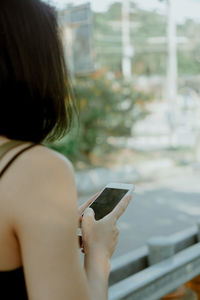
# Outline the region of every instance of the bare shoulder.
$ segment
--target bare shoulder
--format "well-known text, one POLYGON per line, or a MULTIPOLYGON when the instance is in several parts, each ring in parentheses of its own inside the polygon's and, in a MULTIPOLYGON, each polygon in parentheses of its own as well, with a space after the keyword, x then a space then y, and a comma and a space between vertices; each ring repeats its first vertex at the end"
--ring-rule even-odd
POLYGON ((63 155, 54 150, 42 145, 38 145, 34 147, 29 151, 25 152, 26 157, 32 162, 32 168, 35 164, 37 165, 44 166, 48 168, 52 168, 53 166, 58 168, 69 169, 67 170, 73 172, 73 167, 70 161, 63 155))
POLYGON ((26 210, 26 217, 33 213, 33 211, 47 211, 59 209, 69 210, 69 206, 75 208, 77 200, 76 189, 73 168, 69 160, 65 157, 57 152, 42 145, 38 145, 23 153, 16 162, 15 166, 10 173, 12 178, 8 178, 8 183, 10 187, 13 180, 12 189, 9 188, 9 194, 7 193, 8 189, 5 184, 6 192, 9 196, 10 201, 6 201, 15 209, 16 214, 20 217, 25 217, 24 211, 26 210))
POLYGON ((18 159, 16 163, 16 167, 14 171, 18 172, 23 178, 23 182, 26 183, 26 186, 37 184, 38 186, 46 184, 46 181, 54 183, 61 180, 74 180, 74 172, 73 167, 70 161, 63 155, 54 150, 42 145, 38 145, 24 152, 18 159))

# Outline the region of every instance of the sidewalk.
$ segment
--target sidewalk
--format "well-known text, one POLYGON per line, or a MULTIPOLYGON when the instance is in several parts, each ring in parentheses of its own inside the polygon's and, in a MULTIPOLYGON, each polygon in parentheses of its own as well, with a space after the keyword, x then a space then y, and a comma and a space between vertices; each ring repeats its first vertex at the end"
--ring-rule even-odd
POLYGON ((107 184, 111 182, 131 183, 135 184, 135 183, 152 179, 159 174, 162 176, 177 168, 174 161, 166 158, 166 159, 149 160, 142 163, 136 168, 130 165, 126 165, 120 168, 110 169, 102 168, 98 168, 87 171, 80 171, 76 172, 75 177, 78 193, 80 197, 90 195, 97 192, 101 189, 107 184))
MULTIPOLYGON (((145 173, 147 179, 137 177, 137 182, 133 180, 136 188, 133 196, 133 200, 129 205, 129 207, 120 219, 118 223, 120 233, 118 245, 113 257, 116 257, 122 255, 146 245, 147 240, 153 236, 164 236, 173 234, 191 227, 200 217, 200 184, 200 170, 195 172, 191 166, 175 166, 173 167, 151 168, 152 172, 145 173)), ((98 190, 98 189, 87 195, 83 195, 79 197, 79 205, 83 203, 98 190)), ((96 185, 92 183, 92 191, 96 185)), ((87 182, 86 178, 83 179, 87 182)), ((145 166, 145 172, 147 169, 145 166)))

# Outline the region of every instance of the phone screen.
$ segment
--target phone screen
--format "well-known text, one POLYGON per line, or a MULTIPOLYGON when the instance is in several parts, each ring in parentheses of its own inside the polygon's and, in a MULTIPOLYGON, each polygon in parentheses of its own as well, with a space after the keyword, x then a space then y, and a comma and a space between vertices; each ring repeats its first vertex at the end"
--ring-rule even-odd
POLYGON ((122 189, 110 188, 105 188, 101 194, 98 197, 90 206, 94 211, 95 213, 95 219, 98 220, 102 218, 112 211, 114 208, 128 191, 130 190, 126 189, 122 189))

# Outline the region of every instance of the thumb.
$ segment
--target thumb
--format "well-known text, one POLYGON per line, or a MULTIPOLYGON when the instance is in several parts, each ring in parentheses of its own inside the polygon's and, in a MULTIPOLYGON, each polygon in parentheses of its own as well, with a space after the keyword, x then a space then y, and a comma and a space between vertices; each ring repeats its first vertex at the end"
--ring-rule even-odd
POLYGON ((83 217, 84 218, 88 216, 92 216, 90 217, 94 218, 94 210, 92 208, 88 207, 89 208, 86 208, 84 212, 83 217))

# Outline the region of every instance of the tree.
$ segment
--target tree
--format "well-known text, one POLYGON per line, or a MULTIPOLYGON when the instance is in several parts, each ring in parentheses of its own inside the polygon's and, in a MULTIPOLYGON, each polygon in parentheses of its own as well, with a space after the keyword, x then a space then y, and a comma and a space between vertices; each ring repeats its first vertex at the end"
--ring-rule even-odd
POLYGON ((87 77, 87 81, 85 77, 76 78, 75 92, 80 110, 80 120, 79 125, 76 123, 71 133, 66 136, 63 140, 51 146, 54 149, 59 151, 68 157, 76 164, 77 161, 82 160, 90 164, 90 158, 91 154, 99 155, 101 156, 112 149, 108 142, 108 138, 111 136, 130 136, 132 128, 136 122, 147 114, 148 112, 144 106, 153 98, 151 94, 147 94, 132 87, 128 87, 121 78, 115 79, 116 78, 108 79, 106 70, 102 70, 87 77))

